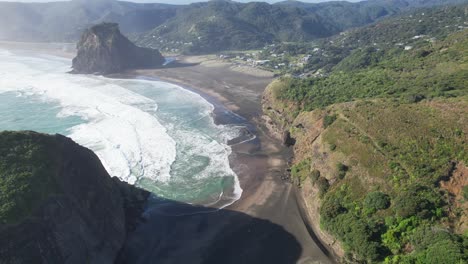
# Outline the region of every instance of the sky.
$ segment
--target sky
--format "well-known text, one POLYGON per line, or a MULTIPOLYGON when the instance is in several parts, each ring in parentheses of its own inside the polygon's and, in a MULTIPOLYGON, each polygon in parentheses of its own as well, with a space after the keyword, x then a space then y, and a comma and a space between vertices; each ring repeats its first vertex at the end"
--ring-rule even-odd
MULTIPOLYGON (((203 2, 203 0, 124 0, 127 1, 143 3, 160 3, 179 4, 184 4, 196 2, 203 2)), ((2 1, 17 2, 43 2, 62 1, 67 1, 65 0, 0 0, 0 2, 2 1)), ((315 3, 320 2, 326 2, 331 0, 302 0, 302 2, 311 2, 315 3)), ((266 2, 273 3, 282 1, 284 0, 256 0, 256 2, 266 2)), ((237 2, 251 2, 253 1, 247 0, 237 0, 237 2)), ((350 2, 356 2, 360 0, 358 0, 346 0, 350 2)))

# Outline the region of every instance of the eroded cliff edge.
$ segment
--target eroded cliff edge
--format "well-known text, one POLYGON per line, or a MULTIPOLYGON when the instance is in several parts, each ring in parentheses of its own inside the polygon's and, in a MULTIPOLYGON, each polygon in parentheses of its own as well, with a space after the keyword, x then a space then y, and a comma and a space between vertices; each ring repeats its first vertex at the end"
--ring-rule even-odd
POLYGON ((114 23, 103 23, 93 26, 85 31, 77 45, 77 55, 73 60, 73 69, 72 73, 91 74, 105 74, 118 73, 128 69, 149 68, 161 67, 166 61, 159 51, 154 49, 138 47, 120 33, 118 24, 114 23))
POLYGON ((301 110, 301 105, 281 97, 281 90, 288 86, 287 79, 279 79, 268 87, 264 95, 264 118, 278 137, 287 134, 294 142, 294 159, 290 167, 291 179, 298 186, 308 219, 316 234, 343 262, 362 261, 373 263, 385 260, 396 261, 388 263, 400 263, 401 259, 419 260, 427 264, 432 258, 444 263, 455 263, 467 257, 463 250, 467 231, 467 200, 463 192, 467 185, 467 150, 466 146, 468 131, 466 119, 468 115, 468 101, 466 96, 455 98, 437 98, 411 103, 388 99, 357 100, 353 102, 339 103, 309 111, 301 110))
POLYGON ((0 258, 2 263, 113 263, 122 247, 127 235, 140 220, 144 205, 149 193, 121 182, 116 178, 111 178, 96 155, 90 150, 80 146, 70 139, 60 135, 46 135, 33 132, 1 132, 0 137, 0 258))

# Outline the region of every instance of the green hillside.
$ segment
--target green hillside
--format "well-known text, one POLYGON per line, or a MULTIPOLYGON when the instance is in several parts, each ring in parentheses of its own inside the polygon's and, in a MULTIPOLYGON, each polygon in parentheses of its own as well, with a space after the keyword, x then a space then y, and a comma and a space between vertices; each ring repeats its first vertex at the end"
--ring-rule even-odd
POLYGON ((304 42, 332 36, 349 28, 362 26, 373 22, 383 17, 394 15, 415 7, 437 5, 443 3, 457 3, 461 1, 456 0, 452 1, 427 1, 423 2, 403 1, 371 1, 359 3, 339 2, 331 2, 319 4, 310 4, 292 1, 288 1, 272 5, 267 3, 255 2, 244 4, 231 1, 211 1, 207 3, 192 4, 180 9, 175 16, 146 34, 138 38, 138 42, 142 45, 169 51, 192 53, 207 53, 228 50, 242 50, 260 48, 270 43, 293 42, 304 42))
POLYGON ((387 20, 334 38, 351 51, 329 69, 329 73, 309 78, 282 77, 269 86, 265 94, 264 111, 278 127, 288 130, 297 142, 294 148, 295 160, 290 172, 294 181, 301 187, 309 209, 319 208, 321 228, 334 236, 346 253, 344 259, 351 262, 368 263, 466 263, 468 239, 468 155, 468 31, 459 25, 465 21, 465 7, 456 7, 421 11, 418 15, 426 17, 425 31, 411 31, 416 28, 400 21, 421 20, 415 13, 387 20), (413 39, 414 34, 424 34, 431 37, 413 39), (404 40, 406 48, 394 44, 404 40), (460 15, 443 17, 443 13, 460 15))
POLYGON ((415 102, 436 97, 450 97, 466 95, 468 91, 468 29, 461 32, 452 34, 443 41, 432 43, 426 43, 420 47, 411 50, 395 49, 384 50, 370 49, 359 50, 341 62, 329 76, 325 77, 302 79, 287 77, 282 78, 284 85, 279 95, 281 99, 297 102, 301 110, 310 110, 338 103, 367 98, 394 98, 404 102, 415 102))

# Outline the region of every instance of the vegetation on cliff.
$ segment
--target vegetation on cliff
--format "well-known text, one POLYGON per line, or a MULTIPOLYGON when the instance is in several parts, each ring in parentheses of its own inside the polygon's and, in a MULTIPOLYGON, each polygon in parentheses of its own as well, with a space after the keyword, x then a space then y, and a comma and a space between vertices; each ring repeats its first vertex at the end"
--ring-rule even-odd
POLYGON ((0 173, 0 224, 11 224, 19 222, 33 213, 49 196, 59 192, 55 178, 58 168, 58 152, 54 147, 53 138, 40 136, 38 134, 26 132, 19 133, 13 132, 2 132, 0 139, 0 173))
POLYGON ((128 232, 132 231, 139 222, 148 193, 111 178, 107 173, 96 155, 91 151, 78 145, 71 140, 61 135, 46 135, 33 132, 0 132, 0 258, 2 263, 113 263, 122 247, 128 232))
MULTIPOLYGON (((405 48, 392 44, 379 46, 356 47, 326 75, 307 78, 282 77, 267 88, 264 98, 264 111, 279 127, 289 130, 295 141, 295 161, 291 170, 292 177, 303 189, 311 209, 320 205, 320 227, 334 236, 346 252, 345 260, 369 263, 466 263, 468 254, 468 202, 464 194, 468 181, 468 121, 468 30, 461 28, 452 31, 438 34, 437 40, 415 40, 411 47, 405 48)), ((386 35, 399 34, 398 26, 392 32, 388 26, 386 35)))
MULTIPOLYGON (((401 104, 397 102, 380 100, 333 106, 330 110, 339 116, 336 122, 321 133, 320 143, 326 146, 335 145, 335 150, 330 153, 329 162, 342 162, 350 167, 344 178, 338 177, 339 171, 328 173, 322 168, 321 174, 326 175, 333 184, 325 196, 321 208, 321 226, 337 237, 348 251, 354 253, 357 258, 371 262, 386 260, 390 263, 458 263, 466 260, 465 249, 467 225, 466 220, 466 212, 461 205, 466 202, 450 188, 444 189, 441 185, 453 178, 468 165, 467 137, 468 129, 464 120, 468 113, 467 97, 451 99, 436 99, 415 104, 401 104), (420 232, 428 232, 441 240, 427 240, 423 242, 420 232), (447 251, 428 252, 438 247, 436 243, 447 243, 447 251)), ((317 164, 312 163, 311 168, 316 169, 317 164)))

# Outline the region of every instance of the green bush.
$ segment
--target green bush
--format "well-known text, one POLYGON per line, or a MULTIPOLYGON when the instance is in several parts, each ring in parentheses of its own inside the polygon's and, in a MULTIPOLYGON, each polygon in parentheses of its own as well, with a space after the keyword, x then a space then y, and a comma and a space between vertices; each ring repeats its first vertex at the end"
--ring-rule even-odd
POLYGON ((322 197, 324 196, 329 189, 330 187, 329 181, 325 178, 324 177, 320 177, 317 182, 317 184, 319 191, 319 196, 322 197))
POLYGON ((342 163, 338 163, 337 166, 338 174, 338 178, 340 179, 344 179, 344 176, 345 178, 347 171, 348 173, 349 168, 348 166, 342 163))
POLYGON ((327 225, 329 231, 340 239, 342 242, 346 251, 351 251, 355 253, 358 259, 362 262, 366 262, 370 263, 375 262, 382 258, 382 254, 383 250, 379 244, 379 242, 374 240, 376 235, 373 229, 367 224, 365 220, 355 216, 349 212, 344 214, 339 215, 327 225))
POLYGON ((329 196, 324 200, 320 209, 320 213, 322 221, 326 223, 330 222, 339 215, 347 212, 346 208, 341 204, 339 200, 332 196, 329 196))
POLYGON ((296 182, 298 186, 301 186, 303 183, 307 178, 309 176, 311 163, 309 159, 304 159, 306 160, 303 160, 297 164, 292 166, 291 171, 291 175, 292 177, 296 182))
POLYGON ((364 201, 364 206, 367 212, 372 213, 376 212, 376 211, 389 208, 390 204, 390 197, 386 194, 376 191, 378 192, 374 192, 368 193, 364 201))
POLYGON ((312 184, 315 184, 317 182, 321 175, 320 171, 315 169, 316 170, 313 170, 310 176, 310 177, 312 184))
POLYGON ((454 241, 450 240, 445 240, 432 244, 425 252, 425 254, 420 254, 421 257, 417 259, 417 262, 431 264, 447 264, 460 263, 464 263, 468 260, 467 256, 463 253, 463 247, 458 243, 454 241))
POLYGON ((323 120, 323 127, 326 128, 333 124, 336 120, 337 119, 337 115, 326 115, 323 120))
POLYGON ((410 242, 414 247, 416 252, 413 260, 417 263, 460 263, 467 263, 468 259, 468 255, 466 251, 468 243, 468 238, 455 234, 451 233, 448 229, 436 226, 425 225, 420 227, 410 238, 410 242))
POLYGON ((462 192, 463 192, 463 196, 465 200, 468 200, 468 185, 466 186, 464 186, 462 192))
POLYGON ((399 194, 396 198, 394 207, 396 214, 400 217, 405 218, 413 216, 417 216, 422 219, 428 219, 436 215, 438 207, 439 209, 443 204, 443 200, 440 194, 431 189, 430 187, 418 185, 414 185, 409 187, 408 186, 408 190, 399 194))

